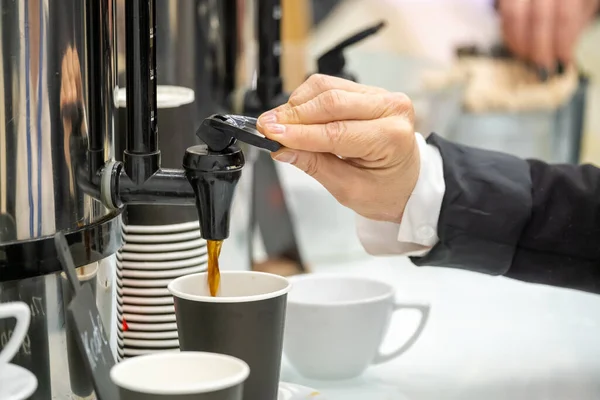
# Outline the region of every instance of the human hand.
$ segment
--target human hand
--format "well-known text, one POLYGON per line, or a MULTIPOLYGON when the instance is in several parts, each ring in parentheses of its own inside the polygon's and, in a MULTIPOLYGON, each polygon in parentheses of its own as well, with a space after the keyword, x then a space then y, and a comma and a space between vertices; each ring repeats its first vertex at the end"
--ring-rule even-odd
POLYGON ((506 44, 512 52, 546 71, 546 74, 554 72, 559 64, 565 66, 571 63, 577 40, 587 25, 594 17, 600 6, 600 0, 499 0, 498 5, 502 21, 502 30, 506 44))
POLYGON ((66 164, 72 176, 69 182, 69 190, 72 197, 75 192, 74 175, 73 169, 75 166, 73 160, 85 153, 81 152, 74 152, 71 142, 73 137, 77 137, 85 131, 85 121, 83 117, 83 90, 80 61, 77 49, 69 45, 62 59, 61 68, 60 107, 62 118, 64 135, 63 136, 63 149, 66 164))
POLYGON ((63 127, 66 131, 65 138, 67 140, 73 129, 79 127, 82 123, 82 117, 80 109, 82 108, 83 100, 83 95, 81 69, 80 61, 77 50, 69 45, 61 62, 60 106, 63 119, 63 127))
POLYGON ((295 90, 287 103, 259 116, 258 128, 266 136, 286 147, 272 155, 276 160, 290 163, 315 178, 342 204, 369 219, 400 223, 406 205, 418 178, 420 166, 419 150, 414 131, 414 111, 410 99, 404 95, 338 78, 321 75, 313 75, 295 90))

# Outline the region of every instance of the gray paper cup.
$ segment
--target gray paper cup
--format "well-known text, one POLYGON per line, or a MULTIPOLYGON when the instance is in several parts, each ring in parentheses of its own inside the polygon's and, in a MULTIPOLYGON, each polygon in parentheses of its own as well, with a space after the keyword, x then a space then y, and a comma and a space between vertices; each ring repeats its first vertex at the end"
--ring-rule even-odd
POLYGON ((222 271, 220 290, 217 297, 210 297, 207 281, 207 273, 194 274, 178 278, 171 282, 168 287, 174 298, 180 348, 187 351, 206 351, 231 355, 245 361, 250 366, 250 375, 244 386, 244 400, 277 400, 282 351, 287 294, 292 286, 286 278, 272 274, 249 271, 222 271))
POLYGON ((124 361, 114 366, 111 370, 111 379, 119 388, 121 400, 243 400, 243 385, 249 374, 249 366, 244 362, 234 357, 220 354, 197 352, 165 352, 135 357, 124 361))

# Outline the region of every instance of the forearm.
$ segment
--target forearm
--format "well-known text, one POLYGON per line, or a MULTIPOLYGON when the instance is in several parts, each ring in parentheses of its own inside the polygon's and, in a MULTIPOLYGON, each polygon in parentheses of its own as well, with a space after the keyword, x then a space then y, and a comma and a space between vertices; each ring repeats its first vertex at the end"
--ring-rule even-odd
MULTIPOLYGON (((526 161, 509 155, 471 148, 448 142, 434 135, 429 140, 428 148, 436 147, 444 164, 437 173, 435 167, 418 178, 420 190, 414 193, 405 211, 412 220, 395 226, 366 220, 359 221, 359 234, 366 249, 375 254, 408 254, 416 265, 453 267, 495 275, 503 275, 520 280, 573 288, 600 293, 600 216, 600 170, 590 166, 550 165, 537 161, 526 161), (428 242, 421 241, 416 234, 419 226, 431 224, 432 218, 437 218, 437 238, 428 242), (400 235, 402 226, 413 230, 413 240, 407 239, 407 235, 400 235), (443 189, 431 183, 437 179, 444 182, 443 189), (440 206, 436 208, 436 195, 440 201, 440 206)), ((425 158, 426 164, 432 164, 430 156, 425 158)))
POLYGON ((515 279, 571 288, 600 293, 600 205, 600 170, 592 166, 562 165, 551 165, 538 161, 529 161, 532 184, 532 211, 529 219, 523 230, 511 268, 506 275, 515 279))
POLYGON ((412 259, 418 265, 435 265, 455 267, 527 281, 594 292, 600 292, 600 221, 600 170, 590 166, 564 165, 551 165, 538 161, 527 161, 503 154, 474 149, 447 142, 433 135, 430 142, 440 149, 444 163, 444 176, 446 188, 438 225, 439 242, 426 256, 412 259))
POLYGON ((531 180, 528 162, 506 154, 467 147, 449 142, 433 134, 427 141, 439 149, 443 160, 443 174, 446 187, 438 223, 438 231, 439 241, 427 255, 412 259, 416 265, 440 266, 458 268, 495 275, 505 274, 511 267, 522 232, 529 219, 532 207, 531 180))

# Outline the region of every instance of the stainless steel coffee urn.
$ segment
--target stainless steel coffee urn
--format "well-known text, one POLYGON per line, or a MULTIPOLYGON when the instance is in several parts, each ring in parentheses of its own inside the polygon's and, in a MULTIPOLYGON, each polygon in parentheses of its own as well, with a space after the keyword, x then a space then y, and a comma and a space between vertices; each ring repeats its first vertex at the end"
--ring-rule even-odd
MULTIPOLYGON (((32 320, 28 335, 13 362, 30 369, 38 377, 38 389, 32 399, 86 398, 93 393, 90 381, 83 367, 82 359, 68 331, 63 307, 67 301, 53 242, 53 233, 60 231, 67 235, 82 280, 93 282, 98 302, 108 327, 112 304, 111 263, 105 260, 120 247, 120 209, 109 210, 101 201, 79 185, 77 174, 85 170, 84 165, 90 166, 89 172, 96 169, 113 157, 113 137, 115 122, 116 65, 114 3, 110 0, 34 0, 4 1, 0 2, 0 165, 0 302, 22 300, 31 307, 32 320)), ((12 321, 2 320, 0 324, 0 348, 11 335, 12 321)))
MULTIPOLYGON (((270 156, 268 172, 258 184, 251 178, 238 186, 243 167, 257 157, 235 129, 240 121, 251 120, 221 114, 231 109, 251 116, 286 101, 279 69, 281 0, 261 0, 256 2, 257 35, 259 48, 255 89, 236 91, 240 6, 240 0, 0 0, 0 302, 20 300, 31 306, 32 322, 26 338, 13 362, 33 371, 39 381, 33 400, 95 398, 93 387, 64 310, 72 295, 55 251, 54 234, 62 231, 69 245, 81 282, 91 282, 106 332, 115 326, 115 283, 114 256, 122 245, 122 219, 124 207, 161 207, 167 220, 173 207, 188 207, 176 216, 181 221, 198 218, 203 239, 222 240, 230 236, 236 186, 243 188, 242 204, 256 202, 256 187, 266 192, 277 179, 270 156), (161 69, 165 74, 165 83, 188 86, 197 93, 189 130, 161 124, 162 137, 177 137, 164 159, 159 148, 157 90, 161 69), (125 122, 117 133, 120 81, 125 83, 126 104, 125 122), (188 58, 186 50, 172 48, 191 43, 195 55, 188 58), (162 21, 164 42, 157 41, 157 21, 162 21), (196 43, 178 36, 198 34, 196 43), (126 63, 120 77, 118 63, 126 63), (157 58, 157 45, 161 42, 163 47, 157 58), (118 35, 119 20, 124 27, 118 35)), ((353 39, 326 54, 343 73, 342 48, 360 39, 353 39)), ((4 320, 0 322, 0 349, 10 339, 14 321, 4 320)), ((247 216, 242 225, 252 228, 254 216, 247 216)), ((253 214, 252 205, 240 209, 242 214, 253 214)), ((289 240, 275 252, 285 252, 289 240)), ((253 139, 245 141, 267 150, 253 139)))
MULTIPOLYGON (((121 215, 125 203, 187 206, 195 212, 196 198, 183 170, 162 168, 157 142, 156 113, 156 7, 153 0, 127 0, 125 5, 126 43, 127 82, 128 104, 128 129, 123 162, 115 159, 115 131, 117 124, 117 5, 115 0, 0 0, 0 169, 0 302, 20 300, 29 304, 32 314, 31 326, 20 351, 12 362, 31 370, 38 379, 38 388, 32 399, 70 399, 95 397, 92 385, 68 325, 64 309, 71 295, 56 256, 53 237, 56 232, 63 232, 68 240, 81 280, 92 282, 106 331, 112 330, 114 307, 114 264, 110 261, 121 245, 121 215)), ((11 319, 0 322, 0 349, 7 342, 13 327, 11 319)), ((189 0, 196 8, 212 4, 235 5, 236 1, 189 0)), ((213 84, 215 94, 229 89, 206 74, 204 78, 213 84)), ((203 63, 215 56, 205 51, 203 63)), ((190 65, 190 75, 198 68, 190 65)))

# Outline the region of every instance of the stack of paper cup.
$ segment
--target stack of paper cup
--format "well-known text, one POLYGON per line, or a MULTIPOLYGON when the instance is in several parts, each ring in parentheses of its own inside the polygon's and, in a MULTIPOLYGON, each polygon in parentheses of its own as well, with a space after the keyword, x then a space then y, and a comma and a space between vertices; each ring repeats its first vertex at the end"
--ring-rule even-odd
POLYGON ((179 224, 155 226, 123 226, 123 237, 124 245, 117 255, 117 355, 118 360, 140 355, 164 351, 179 351, 179 345, 173 299, 166 287, 173 279, 186 275, 201 272, 207 270, 207 258, 206 241, 200 238, 199 225, 197 221, 179 224))

